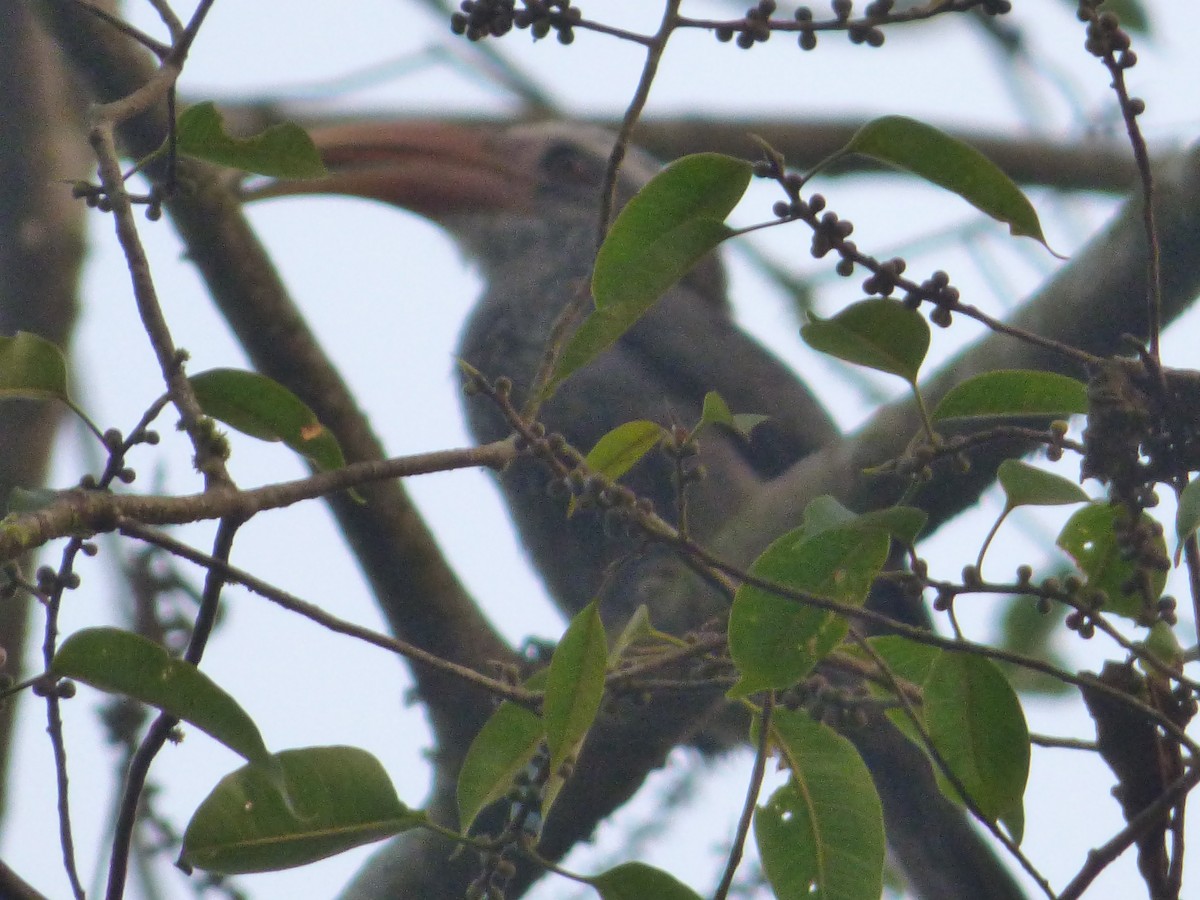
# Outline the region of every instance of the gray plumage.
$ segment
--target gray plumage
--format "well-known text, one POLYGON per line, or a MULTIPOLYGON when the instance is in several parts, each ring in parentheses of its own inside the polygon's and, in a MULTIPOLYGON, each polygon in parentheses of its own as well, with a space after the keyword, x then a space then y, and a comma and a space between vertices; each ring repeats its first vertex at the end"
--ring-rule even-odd
MULTIPOLYGON (((399 125, 372 137, 367 128, 350 129, 321 141, 336 178, 331 190, 384 199, 428 215, 446 227, 480 269, 487 285, 464 330, 458 354, 485 375, 511 377, 518 408, 539 366, 550 331, 565 303, 590 279, 601 187, 613 136, 603 131, 559 123, 501 130, 430 128, 426 137, 399 125), (449 149, 456 133, 469 148, 449 149)), ((610 350, 566 382, 538 414, 542 422, 585 452, 613 427, 635 418, 694 425, 706 391, 717 390, 734 411, 768 414, 749 443, 722 429, 708 429, 699 444, 708 475, 688 493, 689 532, 702 543, 736 515, 740 506, 789 466, 839 436, 829 416, 792 371, 736 326, 731 316, 722 264, 714 255, 701 262, 610 350)), ((605 536, 597 515, 566 516, 566 500, 549 496, 547 469, 534 459, 520 458, 500 476, 500 485, 521 538, 555 602, 570 616, 599 594, 607 628, 616 628, 643 602, 659 628, 679 635, 727 609, 717 591, 698 585, 675 609, 664 606, 662 586, 675 583, 680 567, 667 551, 605 536)), ((864 729, 847 729, 871 771, 882 798, 890 850, 918 893, 925 899, 1017 900, 1025 895, 957 807, 939 793, 926 757, 879 714, 864 729)), ((653 452, 622 480, 673 521, 675 504, 671 462, 653 452)), ((480 443, 504 438, 511 430, 494 405, 484 398, 470 398, 464 407, 471 432, 480 443)), ((924 606, 885 588, 874 591, 870 603, 911 624, 929 626, 924 606)), ((658 170, 654 161, 631 149, 623 167, 618 197, 624 202, 658 170)))

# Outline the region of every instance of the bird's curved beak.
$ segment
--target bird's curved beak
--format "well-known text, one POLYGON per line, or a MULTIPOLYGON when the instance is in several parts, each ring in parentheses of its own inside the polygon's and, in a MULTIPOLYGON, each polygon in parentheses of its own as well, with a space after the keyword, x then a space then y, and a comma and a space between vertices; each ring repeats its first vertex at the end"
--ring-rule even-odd
POLYGON ((250 188, 243 193, 249 199, 316 194, 349 195, 386 202, 442 223, 474 211, 523 209, 532 205, 535 189, 532 173, 505 150, 501 131, 495 128, 413 120, 391 122, 375 121, 343 124, 318 129, 310 133, 329 173, 326 177, 304 181, 281 180, 250 188))

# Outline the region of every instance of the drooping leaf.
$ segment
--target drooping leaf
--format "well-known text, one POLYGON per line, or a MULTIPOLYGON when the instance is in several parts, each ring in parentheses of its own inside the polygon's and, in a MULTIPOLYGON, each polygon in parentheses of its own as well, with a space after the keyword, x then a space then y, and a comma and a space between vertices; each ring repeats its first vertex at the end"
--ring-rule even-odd
POLYGON ((543 704, 543 715, 546 739, 550 755, 550 768, 552 784, 548 783, 543 808, 543 815, 547 814, 563 781, 559 773, 563 764, 577 752, 598 713, 603 695, 608 651, 606 636, 596 602, 592 602, 573 618, 551 659, 543 704))
POLYGON ((322 469, 337 469, 345 464, 341 448, 333 434, 318 421, 315 413, 289 390, 273 380, 258 373, 218 367, 195 375, 189 379, 198 402, 205 413, 243 433, 264 441, 281 442, 322 469))
POLYGON ((516 777, 533 758, 545 736, 545 728, 541 718, 523 707, 507 701, 502 703, 476 736, 469 748, 458 777, 457 798, 461 831, 465 834, 483 809, 505 795, 516 777))
MULTIPOLYGON (((730 617, 729 632, 730 653, 742 677, 729 693, 731 697, 745 696, 767 688, 783 689, 797 682, 844 638, 849 625, 841 616, 745 583, 737 592, 730 617)), ((886 559, 890 543, 885 531, 851 524, 828 528, 811 537, 802 527, 776 540, 751 566, 750 573, 789 588, 850 605, 862 605, 886 559)))
MULTIPOLYGON (((1108 599, 1103 609, 1137 621, 1145 620, 1150 611, 1144 609, 1143 598, 1139 591, 1128 591, 1124 588, 1137 579, 1136 561, 1122 557, 1115 533, 1117 518, 1123 514, 1120 509, 1105 502, 1093 502, 1075 512, 1061 531, 1056 541, 1057 545, 1067 553, 1086 577, 1088 588, 1105 591, 1108 599)), ((1167 571, 1156 569, 1148 573, 1150 592, 1154 600, 1161 595, 1166 583, 1167 571)), ((1160 533, 1152 537, 1163 557, 1167 556, 1166 544, 1160 533)))
POLYGON ((307 864, 421 825, 425 820, 425 813, 409 809, 400 801, 383 767, 373 756, 358 748, 333 746, 283 751, 274 757, 282 772, 286 795, 255 766, 245 766, 222 779, 193 815, 184 834, 181 862, 206 871, 227 874, 273 871, 307 864))
POLYGON ((0 399, 15 398, 68 400, 66 362, 62 351, 53 343, 33 333, 21 331, 10 337, 0 336, 0 399))
POLYGON ((812 348, 849 362, 901 377, 914 384, 930 343, 930 327, 921 315, 893 299, 875 298, 855 302, 830 318, 823 319, 810 315, 810 320, 800 329, 802 337, 812 348))
POLYGON ((701 153, 678 159, 653 178, 620 212, 598 253, 593 273, 592 290, 596 307, 565 346, 555 370, 542 393, 547 397, 563 380, 609 347, 706 254, 732 233, 724 221, 743 194, 751 176, 751 165, 746 161, 714 153, 701 153))
POLYGON ((54 656, 50 671, 61 677, 69 677, 106 692, 123 694, 148 704, 195 726, 252 763, 265 763, 270 755, 254 722, 232 697, 190 663, 170 656, 162 646, 139 635, 114 628, 96 627, 79 630, 65 640, 54 656))
POLYGON ((1054 373, 1023 370, 1001 370, 978 375, 955 386, 940 401, 932 416, 935 421, 956 418, 1011 416, 1016 417, 1042 416, 1063 417, 1088 412, 1087 386, 1075 379, 1054 373))
POLYGON ((998 478, 1006 497, 1006 511, 1027 505, 1041 506, 1064 505, 1087 502, 1091 499, 1078 484, 1060 476, 1043 470, 1018 460, 1009 459, 1001 463, 998 470, 998 478))
POLYGON ((845 148, 846 152, 860 153, 907 171, 957 194, 989 216, 1008 225, 1012 235, 1032 237, 1047 246, 1036 211, 1017 185, 998 167, 977 150, 929 125, 903 116, 890 115, 876 119, 861 128, 845 148))
POLYGON ((212 102, 202 102, 188 108, 179 116, 176 129, 178 151, 183 154, 244 171, 277 178, 307 179, 321 177, 327 173, 320 155, 308 134, 294 123, 282 123, 271 126, 259 134, 247 139, 234 138, 225 133, 221 115, 212 102))
POLYGON ((792 775, 754 815, 755 837, 765 874, 779 900, 810 900, 815 897, 843 900, 878 900, 882 890, 882 874, 885 852, 882 807, 869 771, 849 741, 802 713, 777 708, 771 722, 772 741, 792 775))
POLYGON ((588 879, 602 900, 696 900, 700 900, 699 895, 668 873, 640 862, 624 863, 588 879))
MULTIPOLYGON (((935 747, 983 813, 994 820, 1004 818, 1021 806, 1029 771, 1030 755, 1029 733, 1018 699, 999 668, 989 660, 972 654, 945 652, 935 659, 924 686, 924 711, 926 724, 935 747)), ((945 788, 952 797, 957 795, 950 789, 945 788)))

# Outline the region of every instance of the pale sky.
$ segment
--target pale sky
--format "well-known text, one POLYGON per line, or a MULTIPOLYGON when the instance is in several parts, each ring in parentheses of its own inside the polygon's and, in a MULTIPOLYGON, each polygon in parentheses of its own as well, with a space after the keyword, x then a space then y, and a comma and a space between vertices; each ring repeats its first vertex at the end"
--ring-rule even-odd
MULTIPOLYGON (((1021 101, 1004 84, 995 52, 961 22, 893 31, 880 51, 829 36, 809 55, 781 36, 747 53, 704 34, 680 34, 666 56, 647 111, 652 114, 911 115, 941 126, 1078 137, 1085 124, 1108 122, 1116 113, 1105 70, 1082 51, 1083 32, 1069 4, 1052 0, 1021 0, 1017 5, 1036 47, 1049 53, 1046 71, 1024 73, 1021 101)), ((250 213, 297 299, 394 455, 466 444, 452 364, 456 335, 479 286, 453 247, 431 224, 390 209, 347 200, 307 199, 266 203, 250 213)), ((304 10, 279 0, 217 4, 190 57, 181 90, 194 99, 283 96, 307 103, 432 115, 449 110, 502 114, 512 103, 480 78, 442 64, 421 63, 428 47, 449 46, 469 59, 471 50, 420 4, 389 0, 348 0, 304 10), (392 73, 335 97, 317 86, 390 60, 392 73)), ((419 807, 427 789, 427 734, 420 710, 402 705, 407 679, 398 660, 295 619, 236 588, 202 667, 255 717, 270 748, 353 743, 381 758, 404 801, 419 807)), ((1014 302, 1061 264, 1031 242, 1017 243, 1000 225, 986 226, 972 242, 921 239, 976 219, 969 206, 930 187, 878 179, 820 184, 833 209, 855 221, 858 245, 879 256, 913 245, 909 270, 945 268, 991 312, 1014 302)), ((407 484, 468 586, 511 640, 558 636, 562 625, 509 533, 504 512, 483 473, 454 473, 416 479, 407 484)), ((106 219, 93 213, 94 247, 86 272, 85 305, 76 347, 77 398, 103 426, 130 427, 161 390, 151 352, 136 323, 128 283, 106 219)), ((323 507, 315 503, 267 514, 242 529, 232 562, 345 618, 384 630, 370 597, 323 507)), ((1095 847, 1121 827, 1108 772, 1085 753, 1035 750, 1024 847, 1055 885, 1065 884, 1095 847)), ((620 114, 638 76, 641 52, 608 37, 581 32, 571 48, 516 33, 492 45, 552 92, 567 114, 620 114)), ((1200 132, 1200 84, 1195 61, 1200 19, 1167 0, 1147 2, 1161 28, 1129 76, 1135 93, 1149 102, 1143 124, 1157 147, 1183 146, 1200 132)), ((68 897, 52 814, 53 774, 41 706, 26 703, 15 768, 14 795, 0 854, 49 897, 68 897)), ((724 760, 675 826, 649 849, 646 860, 670 869, 699 889, 711 886, 749 774, 748 754, 724 760), (702 834, 689 830, 700 817, 723 825, 702 834)), ((176 342, 192 353, 191 371, 245 363, 165 222, 140 224, 176 342)), ((733 292, 742 322, 803 373, 847 428, 870 411, 838 367, 802 348, 794 321, 761 277, 735 260, 733 292)), ((65 709, 77 847, 85 878, 102 866, 113 751, 100 742, 91 714, 102 698, 85 687, 65 709)), ((184 742, 163 750, 151 773, 178 828, 219 778, 242 762, 194 728, 184 742)), ((331 896, 374 847, 301 869, 238 879, 254 900, 331 896)), ((101 565, 114 546, 105 542, 100 560, 81 566, 84 585, 64 606, 62 632, 111 620, 121 584, 101 565)), ((163 445, 136 458, 138 489, 198 490, 189 449, 162 418, 163 445)), ((822 310, 859 298, 854 285, 830 280, 828 266, 807 256, 808 233, 777 228, 756 238, 757 247, 820 278, 822 310)), ((1057 203, 1034 193, 1052 247, 1069 253, 1095 231, 1112 206, 1094 202, 1057 203)), ((948 577, 973 556, 1001 504, 993 493, 978 512, 934 537, 924 549, 948 577)), ((234 435, 231 472, 243 487, 299 476, 305 471, 286 449, 234 435)), ((998 572, 1020 560, 1043 565, 1066 512, 1004 526, 1012 555, 988 557, 998 572)), ((1032 730, 1091 737, 1074 695, 1066 702, 1027 705, 1032 730)), ((582 9, 635 29, 652 30, 660 13, 658 4, 612 0, 582 9)), ((1096 898, 1140 895, 1133 857, 1128 853, 1094 889, 1096 898)), ((1165 344, 1169 365, 1192 365, 1196 321, 1178 322, 1165 344)), ((73 484, 81 471, 78 434, 67 434, 56 455, 54 484, 73 484)), ((743 223, 766 219, 774 196, 756 189, 735 215, 743 223)), ((934 335, 938 357, 979 335, 968 325, 934 335)), ((1097 640, 1071 657, 1093 668, 1114 649, 1097 640)), ((684 3, 696 15, 736 16, 738 5, 684 3)), ((621 817, 631 825, 655 820, 653 807, 644 800, 621 817)), ((169 898, 189 896, 184 880, 168 870, 161 879, 169 898)), ((199 526, 178 533, 201 549, 211 544, 211 527, 199 526)), ((540 898, 571 896, 573 887, 543 882, 540 898)), ((982 609, 967 625, 986 638, 990 616, 982 609)), ((155 28, 149 11, 130 3, 142 28, 155 28)), ((598 847, 619 848, 621 840, 606 828, 598 847)), ((1187 869, 1200 865, 1200 851, 1190 851, 1187 869)), ((592 869, 584 853, 571 862, 592 869)))

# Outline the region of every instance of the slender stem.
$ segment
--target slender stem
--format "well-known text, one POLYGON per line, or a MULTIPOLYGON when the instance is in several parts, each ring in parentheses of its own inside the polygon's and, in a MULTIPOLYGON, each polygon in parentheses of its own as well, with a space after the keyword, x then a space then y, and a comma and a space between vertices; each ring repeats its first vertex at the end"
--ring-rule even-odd
POLYGON ((176 556, 218 573, 228 582, 238 584, 291 612, 298 614, 331 631, 348 636, 399 655, 413 662, 444 672, 489 692, 498 697, 529 708, 536 707, 536 695, 520 687, 482 675, 474 670, 441 658, 410 643, 385 635, 336 617, 314 604, 305 601, 209 554, 205 554, 169 536, 139 523, 129 521, 120 524, 121 533, 161 548, 176 556))
POLYGON ((772 715, 776 698, 774 691, 768 691, 762 709, 759 735, 754 763, 743 807, 725 870, 714 894, 714 900, 726 900, 738 866, 743 856, 745 843, 752 823, 754 810, 762 788, 769 749, 769 737, 772 715))
MULTIPOLYGON (((114 830, 105 900, 121 900, 124 894, 130 855, 140 802, 151 764, 179 722, 179 718, 163 712, 152 722, 143 741, 133 755, 126 777, 123 795, 114 830)), ((223 573, 210 567, 205 583, 200 608, 184 658, 195 666, 199 664, 215 621, 221 593, 227 581, 223 573)), ((223 519, 219 525, 214 542, 213 557, 227 564, 234 538, 242 519, 223 519)))

